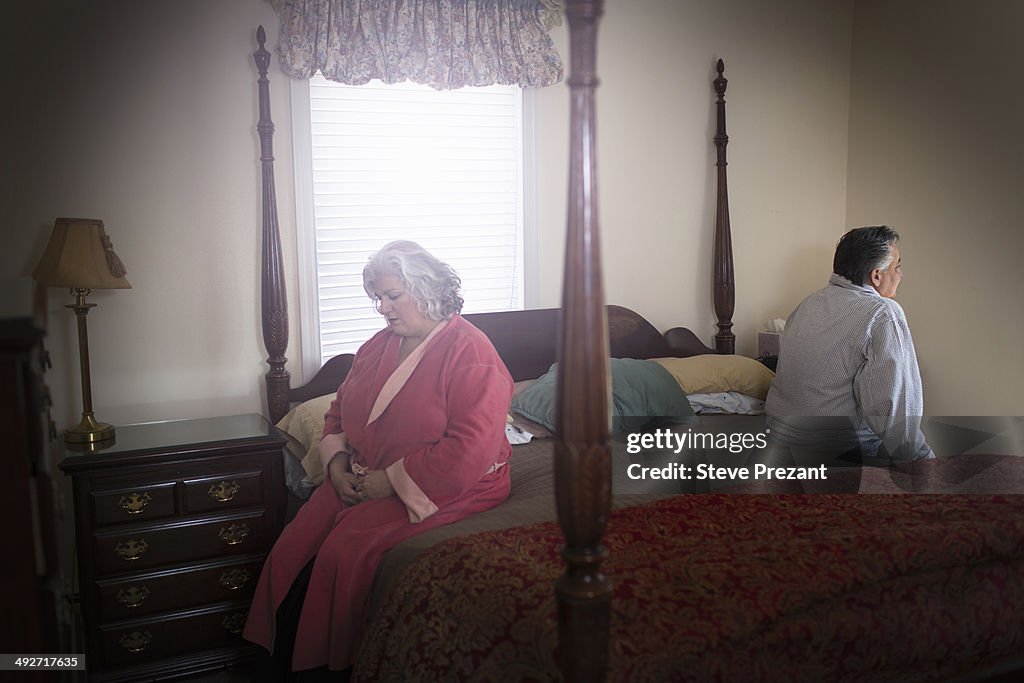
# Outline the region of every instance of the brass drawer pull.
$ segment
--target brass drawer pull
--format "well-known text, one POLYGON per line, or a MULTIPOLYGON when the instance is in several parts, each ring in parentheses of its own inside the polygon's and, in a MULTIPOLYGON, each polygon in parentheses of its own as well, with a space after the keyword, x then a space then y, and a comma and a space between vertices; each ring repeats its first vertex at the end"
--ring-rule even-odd
POLYGON ((120 589, 117 595, 117 601, 124 606, 131 608, 139 607, 150 594, 149 589, 144 586, 140 588, 132 586, 127 589, 120 589))
POLYGON ((232 500, 241 487, 235 480, 229 483, 225 481, 221 481, 218 485, 211 485, 208 494, 211 498, 218 502, 228 502, 232 500))
POLYGON ((219 579, 219 584, 229 590, 234 591, 241 589, 245 586, 249 578, 249 574, 247 569, 234 569, 230 570, 225 570, 221 575, 219 579))
POLYGON ((130 515, 140 514, 146 508, 151 501, 151 497, 149 493, 145 492, 141 494, 133 492, 127 496, 122 496, 119 501, 119 506, 130 515))
POLYGON ((132 561, 140 559, 149 547, 147 542, 143 539, 137 541, 132 539, 123 542, 119 542, 115 547, 115 552, 127 561, 132 561))
POLYGON ((221 623, 223 628, 232 634, 240 634, 244 628, 247 617, 247 612, 240 612, 229 616, 224 617, 221 623))
POLYGON ((124 634, 119 640, 119 644, 128 651, 133 653, 143 651, 149 645, 152 640, 152 634, 148 631, 142 632, 134 631, 130 634, 124 634))
POLYGON ((240 525, 233 524, 227 529, 222 528, 218 535, 227 545, 236 545, 242 543, 249 534, 251 529, 244 523, 240 525))

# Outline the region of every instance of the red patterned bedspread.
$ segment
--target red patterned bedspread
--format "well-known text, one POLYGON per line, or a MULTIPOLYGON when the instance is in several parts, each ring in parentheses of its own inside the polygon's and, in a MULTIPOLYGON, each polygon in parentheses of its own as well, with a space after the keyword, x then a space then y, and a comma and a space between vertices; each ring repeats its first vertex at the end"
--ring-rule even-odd
MULTIPOLYGON (((917 681, 957 675, 1000 660, 1024 656, 1024 496, 876 495, 690 495, 614 512, 605 541, 611 553, 603 568, 614 582, 609 681, 917 681)), ((555 522, 452 539, 433 547, 407 570, 370 626, 353 677, 359 681, 511 681, 556 679, 556 608, 552 584, 561 571, 561 533, 555 522)))

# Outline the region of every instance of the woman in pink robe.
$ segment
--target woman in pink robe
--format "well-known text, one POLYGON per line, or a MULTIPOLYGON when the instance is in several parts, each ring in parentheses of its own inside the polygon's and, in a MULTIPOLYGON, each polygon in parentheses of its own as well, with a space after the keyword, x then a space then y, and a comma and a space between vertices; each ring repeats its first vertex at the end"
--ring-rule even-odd
POLYGON ((326 478, 280 536, 263 568, 243 636, 274 653, 277 610, 304 567, 312 562, 291 656, 291 670, 300 671, 325 666, 331 670, 342 670, 353 664, 375 570, 386 551, 406 538, 494 507, 508 496, 510 484, 507 463, 512 451, 503 431, 512 391, 512 379, 487 336, 458 315, 462 305, 457 274, 413 242, 393 242, 374 255, 364 270, 364 286, 389 325, 361 347, 326 416, 320 451, 326 478))

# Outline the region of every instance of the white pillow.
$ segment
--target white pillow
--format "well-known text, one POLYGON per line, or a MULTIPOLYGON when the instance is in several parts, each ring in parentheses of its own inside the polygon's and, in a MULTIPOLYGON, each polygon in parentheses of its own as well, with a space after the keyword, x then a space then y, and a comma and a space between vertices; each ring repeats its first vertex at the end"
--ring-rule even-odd
POLYGON ((702 393, 689 394, 687 397, 696 413, 701 414, 726 414, 749 415, 764 415, 764 400, 737 392, 702 393))

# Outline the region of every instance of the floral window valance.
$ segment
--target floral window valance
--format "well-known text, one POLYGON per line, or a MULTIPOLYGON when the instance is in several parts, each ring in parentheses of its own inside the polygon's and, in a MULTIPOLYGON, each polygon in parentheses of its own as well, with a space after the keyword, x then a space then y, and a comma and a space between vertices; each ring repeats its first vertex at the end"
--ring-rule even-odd
POLYGON ((497 84, 516 84, 529 87, 547 86, 562 80, 563 66, 548 31, 560 18, 562 0, 273 0, 281 22, 278 50, 283 71, 293 78, 308 79, 318 70, 328 79, 357 86, 376 78, 391 84, 408 80, 441 90, 497 84))

